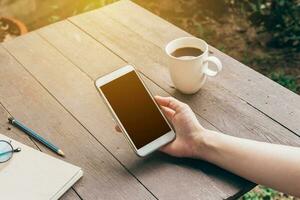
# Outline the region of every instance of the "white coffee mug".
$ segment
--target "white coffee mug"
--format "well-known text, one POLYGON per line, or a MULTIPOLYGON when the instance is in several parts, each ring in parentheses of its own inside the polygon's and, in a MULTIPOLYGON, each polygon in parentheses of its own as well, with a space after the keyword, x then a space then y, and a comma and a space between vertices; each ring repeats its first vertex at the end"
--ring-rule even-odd
POLYGON ((195 93, 202 87, 206 80, 206 76, 214 76, 218 74, 222 69, 222 64, 219 59, 213 56, 209 56, 208 44, 204 40, 194 37, 182 37, 174 40, 168 43, 165 49, 166 52, 169 57, 169 69, 172 80, 176 88, 183 93, 187 94, 191 94, 195 93), (185 47, 190 47, 200 49, 203 53, 198 56, 188 56, 176 57, 171 54, 176 50, 185 47), (212 63, 216 66, 216 70, 210 69, 208 66, 208 62, 212 63))

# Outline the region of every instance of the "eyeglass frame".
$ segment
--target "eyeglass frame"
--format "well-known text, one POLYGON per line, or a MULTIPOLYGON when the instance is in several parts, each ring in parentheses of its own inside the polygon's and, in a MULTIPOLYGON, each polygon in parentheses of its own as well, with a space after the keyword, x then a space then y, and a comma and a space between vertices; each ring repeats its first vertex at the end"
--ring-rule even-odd
POLYGON ((18 147, 14 149, 14 148, 11 143, 11 140, 8 141, 4 140, 0 140, 0 144, 2 142, 6 143, 11 147, 12 151, 11 150, 12 153, 10 157, 8 157, 10 158, 2 162, 0 160, 0 163, 4 163, 8 161, 12 158, 14 153, 19 152, 22 150, 20 149, 22 148, 18 147))

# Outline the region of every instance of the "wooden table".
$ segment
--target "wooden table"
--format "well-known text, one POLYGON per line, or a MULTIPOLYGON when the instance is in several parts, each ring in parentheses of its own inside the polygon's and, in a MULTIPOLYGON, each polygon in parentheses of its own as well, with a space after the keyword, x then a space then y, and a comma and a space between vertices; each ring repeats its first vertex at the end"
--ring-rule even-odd
POLYGON ((234 199, 252 188, 254 184, 210 164, 195 160, 173 158, 158 152, 144 159, 138 158, 131 150, 124 137, 114 132, 114 123, 112 118, 94 87, 93 82, 96 78, 114 70, 128 63, 135 64, 149 88, 154 94, 171 95, 189 104, 202 124, 207 128, 221 131, 234 136, 287 145, 300 146, 300 97, 214 48, 210 47, 211 54, 220 58, 225 68, 218 77, 208 80, 203 89, 195 95, 182 95, 174 89, 166 66, 167 57, 164 53, 164 46, 172 39, 189 34, 129 1, 121 1, 100 9, 79 15, 32 32, 8 42, 0 44, 0 131, 6 135, 56 157, 57 156, 41 145, 33 141, 14 128, 8 129, 7 117, 13 115, 36 130, 62 148, 66 154, 66 158, 59 158, 84 168, 84 177, 65 194, 62 199, 184 199, 234 199))

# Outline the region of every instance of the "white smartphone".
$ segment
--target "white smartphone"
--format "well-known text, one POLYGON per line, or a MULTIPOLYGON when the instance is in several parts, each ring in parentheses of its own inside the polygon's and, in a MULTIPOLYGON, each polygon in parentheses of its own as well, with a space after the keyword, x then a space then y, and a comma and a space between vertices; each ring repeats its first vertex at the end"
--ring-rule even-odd
POLYGON ((145 156, 156 150, 175 139, 175 133, 172 128, 143 82, 136 70, 131 65, 127 65, 102 77, 98 78, 95 82, 95 86, 104 100, 112 114, 131 146, 138 156, 144 157, 145 156))

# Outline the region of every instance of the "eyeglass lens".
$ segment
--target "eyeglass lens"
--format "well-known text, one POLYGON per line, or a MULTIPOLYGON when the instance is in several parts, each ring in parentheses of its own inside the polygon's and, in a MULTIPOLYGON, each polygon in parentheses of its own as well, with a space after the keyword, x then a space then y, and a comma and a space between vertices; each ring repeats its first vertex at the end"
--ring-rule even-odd
POLYGON ((5 162, 11 158, 13 153, 13 149, 11 145, 7 142, 5 141, 0 141, 0 163, 5 162))

